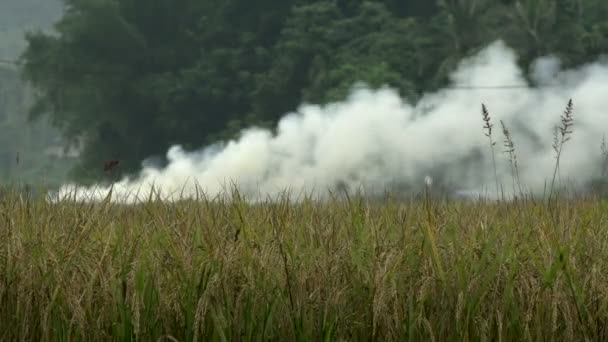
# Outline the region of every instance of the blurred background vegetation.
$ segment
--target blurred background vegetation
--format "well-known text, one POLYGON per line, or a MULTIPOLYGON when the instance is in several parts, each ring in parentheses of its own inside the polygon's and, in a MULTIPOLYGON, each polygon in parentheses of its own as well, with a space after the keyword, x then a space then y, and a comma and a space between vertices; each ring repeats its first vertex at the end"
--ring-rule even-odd
MULTIPOLYGON (((558 56, 566 68, 597 60, 608 48, 608 3, 604 0, 295 0, 63 0, 3 0, 1 7, 1 26, 3 58, 12 58, 22 47, 21 70, 29 88, 20 83, 11 69, 2 69, 3 105, 10 114, 2 138, 9 141, 9 145, 26 138, 20 131, 27 126, 33 139, 16 145, 33 157, 43 151, 40 147, 60 143, 83 147, 78 158, 62 157, 61 168, 69 166, 71 175, 84 183, 137 171, 145 158, 163 157, 168 147, 178 143, 190 150, 233 137, 243 128, 252 125, 271 127, 285 114, 304 102, 322 103, 343 99, 356 81, 363 81, 374 87, 389 84, 410 100, 445 85, 449 74, 462 58, 472 54, 499 38, 517 51, 525 70, 536 57, 550 54, 558 56), (109 177, 101 170, 104 160, 121 159, 121 168, 109 177), (29 105, 28 110, 32 120, 41 125, 38 131, 25 124, 23 104, 29 105), (34 27, 42 29, 30 32, 22 41, 22 31, 34 27), (55 136, 45 120, 61 133, 61 139, 55 136)), ((57 162, 39 163, 44 174, 49 174, 57 162)))
POLYGON ((49 186, 57 186, 65 180, 68 172, 75 164, 77 155, 72 151, 64 149, 65 143, 60 131, 51 125, 47 117, 34 121, 28 119, 28 110, 34 102, 34 94, 32 90, 22 78, 18 66, 12 63, 22 54, 27 45, 25 33, 32 30, 49 30, 54 22, 60 18, 62 6, 61 1, 47 0, 3 0, 0 4, 0 182, 4 184, 11 183, 45 184, 49 186))

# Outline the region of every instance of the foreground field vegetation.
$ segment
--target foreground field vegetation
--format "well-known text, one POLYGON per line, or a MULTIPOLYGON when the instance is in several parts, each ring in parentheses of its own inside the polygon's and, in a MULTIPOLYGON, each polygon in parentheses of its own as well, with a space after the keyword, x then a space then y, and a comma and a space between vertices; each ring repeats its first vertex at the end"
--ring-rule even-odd
POLYGON ((389 340, 431 341, 464 340, 605 340, 608 336, 608 202, 599 199, 557 200, 551 205, 530 199, 507 202, 426 200, 414 201, 369 201, 360 197, 326 202, 309 201, 250 204, 244 201, 198 200, 170 204, 151 201, 134 206, 123 206, 107 201, 93 204, 53 203, 8 194, 0 202, 0 340, 121 340, 236 341, 389 340))
MULTIPOLYGON (((245 201, 235 188, 227 196, 211 199, 204 196, 176 202, 161 201, 161 195, 130 205, 113 202, 112 192, 102 201, 50 200, 16 191, 2 192, 0 202, 0 340, 171 341, 470 341, 550 340, 583 341, 608 339, 608 200, 590 192, 584 197, 562 192, 558 176, 562 152, 573 131, 573 104, 570 100, 554 132, 555 166, 547 193, 538 199, 521 189, 515 146, 508 129, 501 120, 504 146, 511 167, 512 189, 507 198, 497 176, 494 128, 487 108, 482 104, 483 130, 488 139, 498 199, 452 200, 436 196, 429 180, 422 195, 406 200, 388 196, 382 199, 359 196, 338 196, 321 201, 306 198, 294 201, 288 196, 263 203, 245 201)), ((604 165, 608 165, 608 147, 602 142, 604 165)))

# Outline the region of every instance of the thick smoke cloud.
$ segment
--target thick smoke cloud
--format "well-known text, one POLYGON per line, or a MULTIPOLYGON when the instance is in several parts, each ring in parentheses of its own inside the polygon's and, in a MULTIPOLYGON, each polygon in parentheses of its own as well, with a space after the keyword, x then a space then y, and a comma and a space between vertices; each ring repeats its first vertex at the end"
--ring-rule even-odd
MULTIPOLYGON (((357 87, 346 101, 323 106, 303 105, 296 112, 285 115, 274 133, 264 129, 252 128, 245 130, 237 140, 193 152, 186 152, 179 146, 171 147, 167 154, 169 164, 163 169, 144 167, 137 179, 125 179, 113 185, 113 199, 133 202, 136 194, 145 199, 153 187, 169 199, 192 196, 198 191, 204 191, 209 196, 220 194, 235 184, 243 194, 263 199, 289 189, 295 194, 312 191, 321 196, 329 189, 345 187, 374 193, 390 189, 420 189, 432 177, 434 187, 441 186, 465 193, 478 192, 496 195, 495 180, 489 144, 482 128, 481 103, 485 103, 492 117, 498 178, 507 193, 513 189, 510 164, 502 146, 503 140, 499 120, 503 120, 512 132, 518 160, 521 183, 527 191, 542 192, 552 176, 554 166, 553 133, 569 99, 573 99, 575 120, 574 133, 564 148, 559 175, 562 182, 569 181, 569 185, 581 186, 600 175, 601 154, 599 146, 608 124, 608 66, 598 62, 573 70, 562 71, 556 58, 548 57, 535 61, 530 76, 539 88, 476 89, 480 86, 509 85, 528 85, 514 52, 500 41, 492 44, 475 56, 463 61, 451 77, 452 87, 425 96, 416 103, 407 103, 392 89, 371 90, 363 87, 357 87)), ((79 198, 104 198, 110 187, 94 187, 88 188, 66 185, 59 192, 60 197, 75 190, 79 198)))

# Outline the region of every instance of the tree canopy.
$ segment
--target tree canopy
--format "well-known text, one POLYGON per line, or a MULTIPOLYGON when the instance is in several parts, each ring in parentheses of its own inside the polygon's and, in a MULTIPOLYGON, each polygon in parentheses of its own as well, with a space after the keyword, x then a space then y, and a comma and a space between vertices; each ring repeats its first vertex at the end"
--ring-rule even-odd
POLYGON ((56 33, 31 32, 27 37, 28 46, 22 57, 24 63, 23 74, 38 93, 32 116, 48 115, 69 139, 85 138, 86 147, 75 173, 81 180, 94 180, 104 176, 99 167, 107 158, 123 160, 122 173, 136 171, 142 160, 151 156, 162 156, 170 145, 178 143, 190 149, 234 136, 242 128, 253 124, 271 127, 286 112, 294 109, 302 102, 323 103, 344 98, 355 81, 362 81, 373 87, 387 84, 397 89, 406 98, 414 99, 422 93, 445 85, 449 73, 463 57, 475 52, 497 38, 503 39, 519 53, 521 66, 527 67, 534 58, 550 53, 560 57, 567 67, 593 61, 608 50, 608 3, 604 0, 444 0, 438 1, 352 0, 65 0, 65 13, 55 26, 56 33))

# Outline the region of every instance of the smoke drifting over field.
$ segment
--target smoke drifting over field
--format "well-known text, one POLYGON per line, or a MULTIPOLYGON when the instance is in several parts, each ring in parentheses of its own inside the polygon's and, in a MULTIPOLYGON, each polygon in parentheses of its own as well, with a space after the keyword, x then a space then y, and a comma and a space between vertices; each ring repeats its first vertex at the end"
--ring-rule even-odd
MULTIPOLYGON (((275 134, 263 129, 251 128, 244 131, 238 140, 192 152, 186 152, 179 146, 171 147, 167 154, 170 163, 163 169, 144 167, 137 179, 125 179, 113 185, 113 199, 132 202, 136 194, 145 199, 153 187, 171 199, 192 196, 199 190, 212 197, 235 184, 243 194, 263 199, 289 189, 294 194, 313 191, 322 196, 329 189, 344 187, 372 192, 381 192, 398 184, 405 189, 419 190, 432 177, 434 187, 443 186, 456 190, 496 193, 494 175, 488 142, 482 128, 481 103, 486 104, 492 118, 498 176, 506 192, 512 191, 511 170, 507 155, 503 153, 500 119, 511 129, 517 155, 521 184, 529 191, 542 192, 546 182, 551 180, 555 160, 552 146, 554 129, 570 97, 574 104, 574 132, 563 153, 560 170, 561 180, 580 186, 601 174, 601 152, 599 146, 608 124, 608 65, 597 63, 574 70, 561 71, 558 60, 548 57, 539 60, 533 65, 532 74, 535 83, 548 86, 535 89, 458 89, 450 88, 426 95, 418 103, 407 103, 392 89, 372 90, 360 87, 354 90, 346 101, 323 106, 303 105, 296 112, 287 114, 279 123, 275 134)), ((526 81, 516 63, 517 55, 501 42, 496 42, 472 58, 465 60, 452 76, 452 86, 527 85, 526 81)), ((108 194, 109 187, 76 187, 78 198, 103 198, 108 194)), ((60 197, 74 190, 76 185, 66 185, 60 191, 60 197)))

